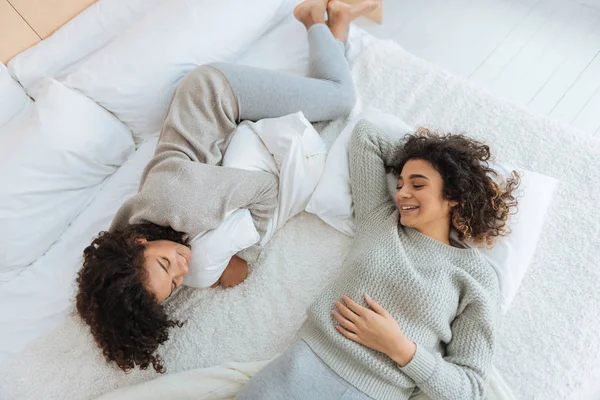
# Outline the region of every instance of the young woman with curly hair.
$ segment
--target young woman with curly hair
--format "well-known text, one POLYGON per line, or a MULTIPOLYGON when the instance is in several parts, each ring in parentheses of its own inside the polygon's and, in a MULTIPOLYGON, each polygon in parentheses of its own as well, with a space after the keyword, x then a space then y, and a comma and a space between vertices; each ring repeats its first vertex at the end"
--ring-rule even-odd
POLYGON ((493 356, 499 317, 499 283, 496 273, 475 248, 462 247, 460 239, 484 246, 492 246, 496 238, 507 234, 506 221, 517 202, 513 193, 520 181, 517 173, 505 181, 488 166, 490 151, 488 146, 462 135, 438 135, 422 129, 400 141, 393 140, 371 123, 363 120, 354 129, 349 150, 349 168, 357 229, 353 245, 343 264, 341 275, 321 293, 308 310, 308 319, 300 329, 299 338, 288 350, 270 363, 248 382, 236 399, 357 399, 406 400, 422 392, 432 399, 484 399, 487 372, 493 356), (390 196, 385 175, 391 170, 399 177, 395 197, 390 196), (458 241, 452 240, 452 230, 456 231, 458 241))
MULTIPOLYGON (((283 116, 300 111, 311 121, 331 120, 346 115, 354 106, 356 98, 351 74, 345 56, 344 44, 350 22, 358 16, 379 6, 378 0, 363 0, 351 7, 338 1, 308 0, 295 9, 295 16, 308 30, 310 77, 219 62, 197 68, 182 79, 173 95, 154 155, 142 174, 138 193, 126 201, 117 212, 108 231, 102 232, 84 251, 83 266, 77 278, 76 308, 107 360, 126 371, 138 366, 144 370, 151 366, 158 372, 164 372, 164 366, 157 352, 158 346, 168 340, 170 328, 182 325, 168 316, 162 303, 181 285, 191 257, 190 238, 217 227, 229 212, 242 208, 247 208, 262 239, 276 205, 278 190, 274 174, 221 167, 223 155, 239 121, 283 116), (325 25, 325 13, 330 17, 325 25)), ((254 246, 235 255, 214 285, 234 286, 246 278, 249 262, 256 260, 261 250, 259 246, 254 246)))

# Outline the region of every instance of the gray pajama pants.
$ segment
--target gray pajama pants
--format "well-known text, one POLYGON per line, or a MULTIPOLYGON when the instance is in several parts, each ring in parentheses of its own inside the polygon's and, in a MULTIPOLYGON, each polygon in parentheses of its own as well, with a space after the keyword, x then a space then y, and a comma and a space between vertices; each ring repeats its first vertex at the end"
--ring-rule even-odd
POLYGON ((350 113, 356 101, 356 97, 350 69, 345 58, 344 44, 334 38, 326 25, 317 23, 308 30, 309 53, 309 77, 303 77, 294 74, 226 63, 216 63, 210 64, 224 74, 238 99, 239 120, 247 120, 256 121, 261 119, 278 117, 302 111, 307 119, 312 122, 336 119, 350 113))
POLYGON ((296 400, 366 400, 371 398, 361 392, 340 377, 318 358, 303 340, 299 340, 285 352, 266 366, 246 384, 238 394, 235 400, 279 400, 283 399, 296 400))

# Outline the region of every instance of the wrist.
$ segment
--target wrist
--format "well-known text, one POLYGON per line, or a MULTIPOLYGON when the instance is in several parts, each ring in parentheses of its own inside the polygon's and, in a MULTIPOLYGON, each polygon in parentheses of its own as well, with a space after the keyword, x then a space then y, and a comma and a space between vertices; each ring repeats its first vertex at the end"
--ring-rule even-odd
POLYGON ((400 339, 393 342, 394 344, 392 350, 387 354, 391 359, 401 367, 404 367, 409 364, 412 360, 416 352, 416 344, 409 339, 403 335, 400 339))

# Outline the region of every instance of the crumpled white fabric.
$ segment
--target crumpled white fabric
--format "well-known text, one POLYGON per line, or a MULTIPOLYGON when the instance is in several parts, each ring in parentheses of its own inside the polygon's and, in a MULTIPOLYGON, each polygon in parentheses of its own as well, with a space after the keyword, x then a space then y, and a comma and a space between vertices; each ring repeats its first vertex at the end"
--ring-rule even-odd
MULTIPOLYGON (((248 381, 269 362, 267 360, 258 362, 238 363, 232 362, 213 367, 196 369, 168 375, 147 382, 118 389, 100 396, 95 400, 160 400, 164 399, 177 400, 218 400, 233 399, 248 381)), ((490 372, 486 400, 514 400, 513 396, 496 369, 492 368, 490 372)), ((426 395, 420 394, 411 400, 430 400, 426 395)))
POLYGON ((279 178, 279 194, 278 205, 268 230, 260 244, 264 246, 276 231, 282 227, 292 217, 304 210, 316 187, 324 170, 327 153, 326 144, 312 125, 304 116, 302 111, 282 117, 265 119, 255 122, 245 121, 240 124, 230 143, 223 160, 223 166, 239 168, 249 170, 270 172, 276 174, 279 178))

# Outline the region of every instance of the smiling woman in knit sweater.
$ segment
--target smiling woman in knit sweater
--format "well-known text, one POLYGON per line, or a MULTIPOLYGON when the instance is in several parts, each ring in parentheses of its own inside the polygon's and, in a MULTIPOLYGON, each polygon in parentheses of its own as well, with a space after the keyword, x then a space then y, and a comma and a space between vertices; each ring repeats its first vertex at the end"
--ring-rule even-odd
POLYGON ((461 135, 438 135, 422 129, 400 141, 394 141, 372 124, 363 119, 354 129, 349 151, 349 166, 357 229, 353 245, 343 264, 341 276, 324 290, 308 310, 308 318, 300 331, 300 339, 283 354, 265 367, 244 388, 236 399, 365 399, 402 400, 422 392, 432 399, 480 399, 484 397, 487 372, 493 355, 499 314, 499 283, 493 268, 485 262, 476 249, 464 248, 450 239, 450 229, 456 229, 459 239, 491 245, 496 237, 506 234, 506 221, 516 201, 512 193, 520 181, 517 174, 504 183, 487 164, 490 154, 488 146, 461 135), (396 172, 398 183, 395 199, 388 194, 386 171, 396 172))

